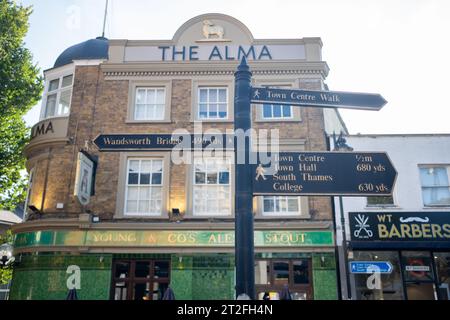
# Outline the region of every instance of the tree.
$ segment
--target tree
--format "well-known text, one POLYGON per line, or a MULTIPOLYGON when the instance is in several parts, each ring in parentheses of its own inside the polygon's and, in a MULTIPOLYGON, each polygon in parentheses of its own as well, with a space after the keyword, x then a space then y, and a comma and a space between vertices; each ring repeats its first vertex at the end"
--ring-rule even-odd
POLYGON ((25 46, 23 40, 28 30, 28 19, 32 11, 31 7, 24 7, 9 0, 0 0, 0 209, 13 210, 19 203, 24 201, 26 193, 26 178, 21 174, 24 170, 25 160, 22 153, 25 146, 29 139, 29 129, 22 118, 40 99, 43 88, 43 81, 38 67, 32 61, 32 54, 25 46))
MULTIPOLYGON (((2 266, 0 269, 0 285, 5 284, 7 284, 12 278, 13 268, 11 264, 3 268, 2 266)), ((7 243, 12 244, 13 242, 13 236, 11 230, 7 230, 5 235, 1 235, 0 233, 0 245, 7 243)))

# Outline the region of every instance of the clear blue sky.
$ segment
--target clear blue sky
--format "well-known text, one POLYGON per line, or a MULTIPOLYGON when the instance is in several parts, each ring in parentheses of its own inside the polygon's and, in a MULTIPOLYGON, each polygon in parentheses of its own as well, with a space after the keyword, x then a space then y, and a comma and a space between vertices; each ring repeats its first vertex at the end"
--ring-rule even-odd
MULTIPOLYGON (((343 110, 341 113, 351 133, 449 133, 450 101, 447 97, 450 69, 450 43, 448 35, 450 28, 450 1, 444 0, 290 0, 229 0, 225 1, 191 0, 148 1, 144 0, 110 0, 110 11, 107 22, 106 36, 111 39, 171 39, 176 30, 187 20, 197 15, 210 12, 217 12, 231 15, 245 24, 256 38, 296 38, 320 36, 324 44, 322 57, 329 65, 331 70, 326 82, 331 90, 381 93, 389 103, 379 112, 343 110)), ((65 48, 101 34, 104 0, 21 0, 24 5, 33 5, 34 9, 30 22, 30 29, 26 39, 26 46, 34 53, 34 59, 43 70, 51 67, 57 57, 65 48)), ((36 123, 39 117, 40 104, 31 110, 25 118, 29 125, 36 123)))

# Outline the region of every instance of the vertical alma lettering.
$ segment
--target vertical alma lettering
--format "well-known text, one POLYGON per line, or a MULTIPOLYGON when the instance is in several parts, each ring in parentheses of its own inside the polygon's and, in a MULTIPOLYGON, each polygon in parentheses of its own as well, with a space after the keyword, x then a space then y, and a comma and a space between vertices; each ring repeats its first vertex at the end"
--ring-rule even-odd
POLYGON ((170 48, 169 46, 159 46, 158 49, 162 50, 161 54, 162 54, 161 58, 163 62, 164 61, 166 60, 166 50, 170 48))
POLYGON ((45 131, 45 134, 47 134, 49 130, 50 131, 53 133, 54 133, 53 126, 52 127, 52 122, 50 121, 45 131))

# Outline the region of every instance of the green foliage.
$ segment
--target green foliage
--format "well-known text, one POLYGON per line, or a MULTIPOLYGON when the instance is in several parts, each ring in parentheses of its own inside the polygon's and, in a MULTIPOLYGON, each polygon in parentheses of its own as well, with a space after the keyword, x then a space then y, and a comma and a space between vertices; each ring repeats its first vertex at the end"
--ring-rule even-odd
POLYGON ((43 89, 43 81, 37 66, 33 64, 31 52, 25 47, 23 40, 28 30, 28 19, 32 11, 30 7, 24 7, 8 0, 0 0, 0 208, 11 210, 19 203, 25 200, 26 178, 21 175, 24 169, 25 161, 22 152, 28 140, 29 132, 22 118, 39 100, 43 89))
MULTIPOLYGON (((7 284, 12 278, 13 269, 11 265, 10 265, 6 267, 0 267, 0 284, 7 284)), ((6 234, 2 235, 0 235, 0 245, 5 243, 9 243, 12 244, 13 242, 13 235, 11 231, 12 230, 7 230, 6 234)))

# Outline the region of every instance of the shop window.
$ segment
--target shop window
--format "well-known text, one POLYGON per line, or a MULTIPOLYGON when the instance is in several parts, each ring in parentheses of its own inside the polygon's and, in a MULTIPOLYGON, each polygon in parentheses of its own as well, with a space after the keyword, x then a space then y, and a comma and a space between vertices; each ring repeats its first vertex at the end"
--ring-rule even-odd
POLYGON ((203 158, 194 158, 193 189, 193 211, 194 215, 208 216, 223 215, 231 215, 231 183, 230 178, 231 166, 231 162, 229 158, 224 159, 219 157, 209 158, 203 158))
POLYGON ((273 266, 274 274, 274 284, 276 285, 280 285, 289 284, 290 273, 289 272, 289 263, 287 262, 274 262, 273 266))
POLYGON ((274 216, 289 215, 301 215, 300 197, 290 196, 263 196, 263 209, 262 214, 265 216, 269 216, 276 215, 274 216))
POLYGON ((154 120, 164 120, 165 116, 165 104, 166 95, 165 88, 163 87, 152 88, 148 87, 137 87, 135 96, 134 119, 135 120, 149 121, 154 120))
POLYGON ((73 75, 66 75, 49 81, 45 98, 45 106, 43 111, 42 118, 46 118, 66 116, 69 114, 72 91, 73 75))
POLYGON ((436 298, 435 281, 434 283, 435 277, 433 269, 432 258, 430 252, 426 251, 401 251, 402 258, 403 270, 407 300, 435 300, 436 298))
POLYGON ((425 206, 450 206, 450 185, 449 181, 450 171, 450 166, 423 166, 419 168, 420 170, 420 176, 421 180, 423 201, 425 206))
POLYGON ((198 119, 226 119, 228 116, 228 87, 198 87, 198 119))
POLYGON ((438 296, 440 300, 450 300, 450 252, 441 252, 439 253, 434 253, 434 259, 437 271, 438 288, 438 292, 439 292, 438 296))
POLYGON ((162 211, 163 165, 163 160, 147 158, 139 159, 132 158, 128 160, 126 183, 125 211, 125 215, 151 215, 149 216, 161 215, 162 211))
POLYGON ((308 275, 309 269, 309 261, 307 260, 301 260, 299 261, 293 261, 293 280, 294 284, 308 284, 309 282, 309 273, 308 275))
POLYGON ((393 267, 392 273, 379 273, 377 274, 374 272, 366 274, 351 274, 355 281, 356 295, 357 300, 404 300, 402 277, 400 271, 400 262, 398 252, 380 251, 354 251, 354 261, 386 261, 391 263, 393 267))
MULTIPOLYGON (((293 119, 293 109, 291 105, 268 104, 263 104, 262 109, 262 119, 265 120, 280 120, 293 119)), ((290 88, 290 86, 263 85, 265 86, 262 87, 279 88, 290 88)))

